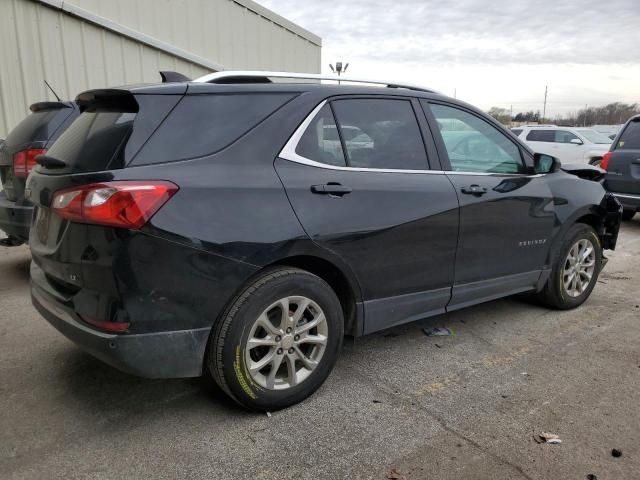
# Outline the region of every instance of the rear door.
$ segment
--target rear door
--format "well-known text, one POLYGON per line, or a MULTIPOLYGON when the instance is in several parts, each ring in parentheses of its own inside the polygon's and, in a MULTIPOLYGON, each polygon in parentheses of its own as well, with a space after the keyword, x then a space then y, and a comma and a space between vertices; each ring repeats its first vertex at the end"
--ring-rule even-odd
POLYGON ((296 132, 282 151, 275 165, 293 207, 304 228, 313 241, 337 255, 352 268, 360 284, 365 302, 365 333, 442 311, 450 299, 458 225, 458 205, 455 191, 437 163, 432 171, 428 162, 438 162, 431 136, 423 139, 419 124, 427 125, 417 102, 406 98, 358 98, 337 99, 321 103, 296 132), (337 140, 334 134, 336 127, 339 134, 337 140))
POLYGON ((520 147, 505 133, 475 113, 454 105, 423 102, 425 109, 440 133, 436 138, 442 160, 450 170, 447 174, 458 195, 460 206, 460 234, 455 266, 455 279, 450 308, 461 307, 507 294, 527 290, 535 286, 545 265, 555 219, 553 198, 544 175, 531 174, 524 161, 520 147))
POLYGON ((525 133, 524 140, 534 152, 550 155, 558 157, 558 146, 555 142, 555 134, 553 130, 548 128, 549 129, 532 129, 525 133))
POLYGON ((640 116, 629 122, 621 133, 617 142, 613 147, 607 170, 606 181, 606 189, 615 193, 631 194, 636 196, 640 195, 640 116))

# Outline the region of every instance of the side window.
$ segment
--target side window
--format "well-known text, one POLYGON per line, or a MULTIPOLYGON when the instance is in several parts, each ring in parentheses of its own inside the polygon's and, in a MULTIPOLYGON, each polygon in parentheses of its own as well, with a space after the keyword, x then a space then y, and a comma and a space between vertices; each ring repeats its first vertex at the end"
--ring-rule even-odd
POLYGON ((346 166, 345 160, 340 139, 331 109, 326 103, 314 118, 305 131, 299 141, 295 150, 297 154, 308 159, 318 162, 336 166, 346 166))
POLYGON ((457 108, 435 104, 430 106, 432 112, 438 124, 450 161, 452 170, 457 171, 485 173, 524 173, 524 166, 520 153, 520 149, 504 134, 487 122, 478 117, 457 108))
POLYGON ((420 170, 427 169, 427 156, 420 130, 411 102, 407 100, 383 99, 344 99, 331 102, 345 147, 347 164, 349 167, 366 168, 420 170))
POLYGON ((575 139, 580 140, 576 135, 568 131, 556 130, 555 133, 555 142, 558 143, 571 143, 571 140, 575 139))
POLYGON ((551 143, 555 143, 555 131, 548 129, 546 130, 531 130, 528 134, 526 138, 527 141, 547 142, 551 143))
POLYGON ((517 136, 519 136, 521 134, 523 130, 521 129, 511 129, 512 133, 517 136))

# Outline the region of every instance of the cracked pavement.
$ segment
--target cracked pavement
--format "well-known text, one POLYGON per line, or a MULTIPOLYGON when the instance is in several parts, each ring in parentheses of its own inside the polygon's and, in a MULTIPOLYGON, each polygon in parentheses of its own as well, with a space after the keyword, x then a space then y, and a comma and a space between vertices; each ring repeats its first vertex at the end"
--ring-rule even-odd
POLYGON ((492 479, 584 479, 592 473, 600 480, 637 478, 640 465, 640 236, 640 215, 622 227, 617 251, 606 253, 610 259, 591 298, 580 309, 556 312, 511 297, 378 333, 346 344, 334 372, 320 391, 303 403, 268 416, 242 410, 202 379, 172 380, 146 380, 121 373, 82 352, 40 318, 30 304, 28 282, 29 251, 24 247, 0 249, 0 477, 4 479, 61 478, 213 478, 220 479, 321 478, 492 479), (449 327, 456 334, 448 337, 426 337, 421 329, 426 326, 449 327), (532 436, 542 432, 556 433, 563 440, 561 445, 537 444, 532 436), (613 448, 623 450, 620 459, 610 455, 613 448))

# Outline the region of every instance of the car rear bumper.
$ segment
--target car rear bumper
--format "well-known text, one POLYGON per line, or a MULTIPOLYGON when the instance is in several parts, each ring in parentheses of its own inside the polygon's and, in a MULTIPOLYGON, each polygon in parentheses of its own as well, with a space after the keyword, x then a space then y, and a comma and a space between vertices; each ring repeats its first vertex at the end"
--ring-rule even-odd
POLYGON ((634 194, 623 193, 611 192, 622 205, 626 209, 636 210, 640 210, 640 195, 634 194))
POLYGON ((0 191, 0 230, 4 231, 7 235, 18 238, 23 241, 27 241, 29 236, 29 232, 33 211, 33 206, 29 205, 19 205, 15 202, 7 200, 5 193, 0 191))
POLYGON ((55 328, 85 351, 106 363, 122 371, 147 378, 172 378, 195 377, 202 375, 203 363, 206 346, 211 328, 138 334, 117 334, 104 333, 89 327, 79 319, 76 313, 32 281, 31 293, 32 303, 41 315, 55 328))

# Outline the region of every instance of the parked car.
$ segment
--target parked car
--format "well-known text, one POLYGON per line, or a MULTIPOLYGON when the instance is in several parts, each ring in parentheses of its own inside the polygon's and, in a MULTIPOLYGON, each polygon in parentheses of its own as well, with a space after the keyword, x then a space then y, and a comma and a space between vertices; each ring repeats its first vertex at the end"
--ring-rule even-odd
POLYGON ((605 179, 605 187, 608 191, 612 192, 624 207, 622 220, 631 220, 640 208, 640 114, 633 117, 625 124, 616 138, 609 151, 602 160, 601 167, 607 171, 605 179))
POLYGON ((602 250, 615 248, 622 207, 600 184, 563 171, 554 157, 534 153, 493 119, 472 106, 431 91, 407 86, 335 85, 268 81, 272 77, 320 79, 313 75, 221 72, 190 82, 87 91, 77 97, 82 114, 39 161, 28 182, 29 197, 37 206, 30 237, 33 305, 53 326, 93 355, 122 370, 148 377, 211 376, 227 394, 246 407, 261 410, 282 408, 305 399, 325 381, 335 363, 344 335, 359 336, 512 294, 530 292, 549 306, 568 310, 587 300, 606 261, 602 250))
POLYGON ((612 143, 610 138, 589 128, 554 126, 524 126, 511 130, 535 152, 554 156, 564 162, 584 162, 594 165, 598 165, 612 143))
POLYGON ((27 176, 36 164, 35 157, 40 154, 45 152, 66 128, 79 114, 79 110, 73 102, 38 102, 30 106, 31 113, 11 131, 4 142, 0 142, 0 179, 2 186, 0 193, 0 229, 8 236, 0 241, 0 245, 7 246, 13 246, 20 245, 28 240, 33 207, 24 197, 24 189, 27 176))

